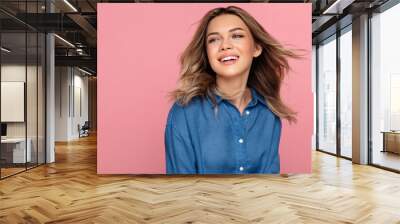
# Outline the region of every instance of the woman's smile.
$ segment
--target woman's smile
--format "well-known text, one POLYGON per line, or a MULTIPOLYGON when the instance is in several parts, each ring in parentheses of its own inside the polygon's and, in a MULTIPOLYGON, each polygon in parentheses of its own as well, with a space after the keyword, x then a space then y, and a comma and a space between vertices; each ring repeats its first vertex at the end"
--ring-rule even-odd
POLYGON ((219 60, 221 64, 226 65, 232 65, 236 63, 239 59, 239 56, 233 55, 227 55, 229 56, 224 56, 219 60))

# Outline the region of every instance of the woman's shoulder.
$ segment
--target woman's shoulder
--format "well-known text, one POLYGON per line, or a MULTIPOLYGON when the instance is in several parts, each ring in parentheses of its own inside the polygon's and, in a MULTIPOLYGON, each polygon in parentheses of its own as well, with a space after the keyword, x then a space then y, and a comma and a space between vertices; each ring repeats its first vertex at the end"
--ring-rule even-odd
POLYGON ((184 104, 177 100, 175 100, 171 107, 171 111, 173 112, 186 111, 191 109, 191 108, 199 106, 203 101, 203 98, 199 96, 195 96, 186 104, 184 104))
POLYGON ((197 97, 192 98, 188 104, 184 105, 180 102, 176 100, 172 105, 169 111, 168 118, 168 124, 172 122, 175 122, 184 119, 186 119, 187 115, 187 114, 191 114, 197 111, 198 111, 199 106, 202 104, 203 100, 201 97, 197 97))

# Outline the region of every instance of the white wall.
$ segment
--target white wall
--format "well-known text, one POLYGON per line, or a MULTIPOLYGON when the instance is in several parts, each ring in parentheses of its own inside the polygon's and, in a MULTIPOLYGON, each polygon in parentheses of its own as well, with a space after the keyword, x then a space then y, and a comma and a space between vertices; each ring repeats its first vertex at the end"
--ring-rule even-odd
POLYGON ((55 100, 55 120, 56 126, 55 137, 55 141, 67 141, 79 138, 78 128, 78 124, 83 125, 88 119, 88 77, 75 68, 69 67, 56 67, 55 100))
POLYGON ((68 141, 68 125, 67 121, 69 114, 68 110, 69 106, 68 99, 69 101, 68 90, 70 81, 69 72, 69 68, 65 67, 56 67, 55 70, 55 141, 68 141))
MULTIPOLYGON (((36 66, 29 66, 14 64, 6 64, 1 66, 1 81, 6 82, 10 82, 14 81, 21 82, 26 82, 25 78, 27 73, 28 82, 30 86, 34 86, 35 88, 27 88, 27 106, 28 130, 28 136, 34 132, 36 136, 36 127, 37 115, 32 111, 36 112, 37 102, 36 95, 36 79, 32 76, 36 76, 36 66), (31 123, 34 122, 34 124, 31 123)), ((7 122, 7 137, 25 137, 25 130, 26 122, 7 122)), ((3 111, 7 108, 2 108, 3 111)), ((41 72, 41 70, 38 71, 41 72)), ((38 106, 41 107, 41 105, 38 106)))
POLYGON ((74 97, 73 97, 75 101, 73 111, 76 112, 71 115, 73 115, 72 124, 72 130, 71 134, 76 138, 79 134, 77 128, 78 124, 83 125, 85 121, 88 121, 88 77, 86 76, 84 77, 80 75, 83 74, 79 72, 77 76, 76 71, 78 70, 75 70, 74 80, 74 84, 73 82, 75 92, 74 93, 74 97))
MULTIPOLYGON (((26 74, 26 68, 24 63, 24 65, 14 64, 7 64, 1 66, 1 81, 17 81, 26 82, 25 78, 26 74)), ((25 137, 25 123, 23 122, 10 122, 8 123, 7 124, 7 136, 10 137, 25 137)), ((28 74, 31 74, 30 70, 32 70, 32 66, 28 66, 28 74)), ((2 108, 3 111, 6 108, 2 108)))

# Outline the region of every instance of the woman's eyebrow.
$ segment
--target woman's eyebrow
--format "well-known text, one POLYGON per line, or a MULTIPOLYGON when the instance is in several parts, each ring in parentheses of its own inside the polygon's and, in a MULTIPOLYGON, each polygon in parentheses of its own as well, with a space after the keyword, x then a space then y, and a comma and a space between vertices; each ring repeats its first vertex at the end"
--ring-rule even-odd
MULTIPOLYGON (((228 31, 230 32, 234 32, 232 31, 240 30, 244 31, 245 30, 239 27, 235 27, 237 28, 233 28, 228 31)), ((217 35, 220 33, 216 32, 211 32, 213 33, 209 33, 207 36, 207 37, 211 35, 217 35)))

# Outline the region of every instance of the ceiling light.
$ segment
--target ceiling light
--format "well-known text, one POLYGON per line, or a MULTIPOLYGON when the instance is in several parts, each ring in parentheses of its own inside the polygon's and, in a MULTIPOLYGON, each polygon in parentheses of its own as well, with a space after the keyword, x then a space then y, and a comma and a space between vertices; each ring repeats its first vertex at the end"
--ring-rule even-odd
POLYGON ((78 71, 79 70, 84 73, 89 75, 92 76, 93 74, 89 72, 78 67, 78 71))
POLYGON ((64 0, 64 1, 73 11, 78 12, 78 10, 69 2, 67 1, 69 0, 64 0))
POLYGON ((3 51, 7 53, 10 53, 12 51, 6 48, 2 47, 1 46, 1 51, 3 51))
POLYGON ((322 14, 342 14, 344 9, 354 2, 356 0, 337 0, 326 9, 324 11, 322 14))
POLYGON ((322 14, 327 14, 331 12, 333 8, 334 10, 334 8, 338 6, 337 5, 340 1, 340 0, 336 0, 333 4, 331 4, 328 8, 324 10, 322 14))
POLYGON ((75 48, 75 45, 74 45, 65 39, 60 36, 56 34, 53 35, 55 36, 62 41, 68 45, 74 48, 75 48))

